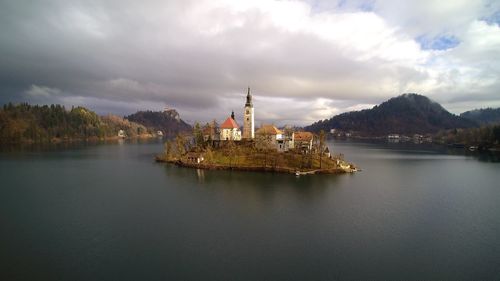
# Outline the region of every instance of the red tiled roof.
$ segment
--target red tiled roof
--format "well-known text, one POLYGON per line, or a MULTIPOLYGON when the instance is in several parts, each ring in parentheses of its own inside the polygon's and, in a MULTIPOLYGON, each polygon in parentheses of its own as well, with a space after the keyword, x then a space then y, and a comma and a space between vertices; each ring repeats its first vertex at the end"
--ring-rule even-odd
POLYGON ((235 120, 230 117, 229 116, 223 124, 219 127, 222 129, 228 129, 239 128, 239 127, 235 120))
POLYGON ((310 132, 296 132, 295 131, 294 136, 295 141, 309 141, 313 139, 313 134, 310 132))
POLYGON ((275 127, 276 126, 270 125, 264 125, 256 131, 256 134, 271 135, 283 134, 283 132, 275 127))

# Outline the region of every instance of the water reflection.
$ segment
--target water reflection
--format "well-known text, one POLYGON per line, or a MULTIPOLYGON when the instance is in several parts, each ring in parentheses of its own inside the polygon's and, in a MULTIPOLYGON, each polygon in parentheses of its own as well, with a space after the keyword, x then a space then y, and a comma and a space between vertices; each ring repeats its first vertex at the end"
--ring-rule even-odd
POLYGON ((387 159, 393 157, 399 158, 408 156, 413 159, 451 159, 454 157, 469 157, 482 162, 500 162, 500 153, 493 151, 470 151, 466 149, 449 147, 444 145, 431 144, 427 143, 397 142, 392 142, 377 140, 370 141, 368 140, 359 141, 353 140, 346 141, 342 140, 331 140, 328 142, 331 147, 334 154, 341 152, 346 155, 346 159, 350 160, 358 156, 363 159, 380 157, 387 159), (357 150, 352 150, 354 144, 357 150), (381 153, 371 153, 377 150, 381 153), (369 153, 363 153, 364 151, 369 153))
POLYGON ((172 184, 168 188, 180 188, 186 191, 196 193, 201 191, 209 193, 223 201, 227 202, 231 202, 242 207, 251 209, 266 206, 286 206, 292 204, 316 204, 324 200, 334 192, 342 178, 349 178, 350 176, 346 174, 336 175, 310 175, 298 177, 291 174, 235 171, 213 170, 193 169, 181 167, 166 163, 164 171, 166 176, 172 184))
POLYGON ((498 164, 482 163, 464 154, 455 155, 422 147, 414 148, 396 145, 392 147, 375 144, 334 143, 329 147, 337 153, 343 152, 348 160, 360 164, 364 171, 351 175, 318 175, 298 177, 286 174, 227 171, 197 170, 152 162, 154 155, 163 149, 162 143, 150 145, 135 144, 121 145, 114 144, 44 153, 0 154, 0 175, 3 184, 0 190, 0 208, 8 231, 0 232, 5 245, 0 252, 2 260, 17 260, 6 276, 19 276, 24 273, 27 280, 54 279, 64 275, 68 280, 89 279, 144 279, 144 272, 148 272, 148 279, 213 280, 229 279, 233 276, 243 276, 255 280, 267 279, 328 280, 333 278, 356 280, 406 280, 409 272, 415 273, 412 279, 473 279, 498 280, 499 240, 499 183, 498 164), (45 276, 46 272, 57 272, 58 276, 45 276), (33 265, 26 272, 26 265, 33 265))
POLYGON ((71 150, 84 148, 91 147, 96 147, 102 145, 110 145, 137 144, 163 144, 163 140, 155 138, 145 139, 136 138, 134 139, 121 139, 99 140, 94 140, 80 141, 78 140, 61 142, 35 143, 29 143, 7 144, 0 144, 0 152, 45 152, 67 150, 71 150))
POLYGON ((492 162, 496 163, 500 162, 500 153, 498 152, 493 152, 490 151, 486 152, 481 152, 471 153, 473 156, 475 158, 482 162, 492 162))
POLYGON ((203 183, 205 179, 205 177, 204 170, 202 169, 196 169, 197 176, 198 180, 198 182, 203 183))

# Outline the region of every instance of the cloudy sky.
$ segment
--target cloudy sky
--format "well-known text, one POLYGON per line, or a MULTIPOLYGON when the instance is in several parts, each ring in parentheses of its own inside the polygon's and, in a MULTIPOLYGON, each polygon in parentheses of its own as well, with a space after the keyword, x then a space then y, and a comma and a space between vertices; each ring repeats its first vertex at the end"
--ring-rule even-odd
POLYGON ((67 105, 82 105, 103 114, 108 112, 123 115, 146 109, 160 110, 167 106, 178 110, 182 118, 190 122, 216 119, 220 121, 233 110, 240 119, 247 86, 252 88, 257 123, 268 122, 303 125, 347 111, 368 108, 391 97, 410 92, 423 94, 442 104, 453 113, 481 107, 500 107, 500 1, 484 0, 430 0, 412 1, 315 0, 293 1, 252 0, 145 0, 89 1, 67 0, 16 1, 0 0, 0 103, 24 101, 41 104, 59 103, 67 105))

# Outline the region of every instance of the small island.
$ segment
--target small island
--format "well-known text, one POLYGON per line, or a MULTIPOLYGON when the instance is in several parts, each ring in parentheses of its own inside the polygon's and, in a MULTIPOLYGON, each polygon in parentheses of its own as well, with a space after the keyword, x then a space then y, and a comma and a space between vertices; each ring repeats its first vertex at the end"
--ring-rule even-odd
POLYGON ((256 130, 254 123, 254 109, 249 87, 248 89, 243 116, 243 133, 236 121, 234 112, 219 126, 215 120, 202 127, 196 122, 191 135, 179 134, 174 139, 166 140, 164 152, 156 157, 157 162, 173 163, 180 166, 202 169, 216 169, 291 173, 297 175, 350 173, 358 170, 356 166, 345 161, 343 154, 333 155, 325 142, 326 138, 323 130, 317 135, 310 132, 297 130, 291 127, 286 127, 282 130, 270 124, 264 124, 256 130))

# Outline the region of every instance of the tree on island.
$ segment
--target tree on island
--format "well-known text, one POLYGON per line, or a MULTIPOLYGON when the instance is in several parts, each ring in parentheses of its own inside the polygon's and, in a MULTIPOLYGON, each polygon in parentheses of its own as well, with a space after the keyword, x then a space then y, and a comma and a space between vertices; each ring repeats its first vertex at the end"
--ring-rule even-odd
POLYGON ((233 161, 233 159, 236 153, 236 145, 233 140, 228 140, 226 143, 225 150, 226 148, 226 157, 227 155, 229 159, 229 163, 230 167, 232 167, 233 161))
POLYGON ((319 152, 320 166, 320 170, 322 167, 322 158, 324 150, 325 138, 325 134, 324 130, 320 130, 319 137, 319 152))
POLYGON ((179 134, 178 133, 175 139, 176 149, 177 155, 179 159, 186 153, 186 140, 183 135, 179 134))
POLYGON ((202 149, 205 144, 203 136, 203 132, 199 123, 197 122, 195 122, 193 129, 194 142, 196 147, 202 149))
POLYGON ((255 147, 256 149, 264 154, 264 167, 267 167, 269 152, 274 148, 272 144, 272 136, 269 134, 262 133, 264 134, 258 134, 254 140, 255 142, 255 147))
POLYGON ((164 156, 166 160, 170 160, 172 159, 173 149, 172 141, 171 140, 167 140, 164 145, 164 156))
POLYGON ((204 158, 206 162, 211 163, 214 159, 214 154, 211 147, 210 146, 207 146, 206 150, 205 148, 205 154, 204 158))

